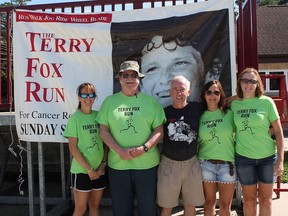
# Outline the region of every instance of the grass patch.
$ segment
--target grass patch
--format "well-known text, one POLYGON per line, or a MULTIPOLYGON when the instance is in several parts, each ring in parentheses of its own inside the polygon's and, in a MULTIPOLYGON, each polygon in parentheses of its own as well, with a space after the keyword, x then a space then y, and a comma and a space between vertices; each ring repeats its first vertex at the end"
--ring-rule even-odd
POLYGON ((288 183, 288 152, 285 152, 284 157, 284 172, 281 177, 281 182, 284 183, 288 183))

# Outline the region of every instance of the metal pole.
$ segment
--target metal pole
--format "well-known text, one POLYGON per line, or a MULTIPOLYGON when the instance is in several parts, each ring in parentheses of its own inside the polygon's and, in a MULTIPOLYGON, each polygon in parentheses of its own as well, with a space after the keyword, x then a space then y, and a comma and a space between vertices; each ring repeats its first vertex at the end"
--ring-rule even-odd
POLYGON ((66 198, 66 189, 65 191, 66 187, 65 174, 65 167, 64 152, 64 144, 62 143, 60 143, 60 153, 61 169, 61 177, 62 193, 62 197, 64 201, 66 198))
POLYGON ((45 216, 46 214, 45 189, 45 175, 44 162, 43 147, 43 143, 39 142, 38 143, 38 159, 39 183, 39 189, 40 207, 40 214, 41 216, 45 216))
POLYGON ((32 152, 31 143, 29 142, 27 142, 27 163, 28 169, 27 167, 28 173, 28 184, 29 202, 29 215, 31 216, 35 216, 35 202, 34 185, 34 178, 33 163, 32 152))
POLYGON ((244 41, 243 24, 243 13, 242 4, 242 0, 241 0, 237 2, 239 2, 239 15, 237 25, 237 31, 238 51, 238 73, 242 71, 243 70, 245 66, 244 49, 244 41))
POLYGON ((251 21, 251 26, 252 28, 251 33, 252 51, 252 67, 253 67, 258 70, 259 65, 258 54, 258 49, 257 32, 257 13, 256 6, 257 8, 256 1, 251 0, 253 1, 250 1, 251 7, 250 13, 251 21))

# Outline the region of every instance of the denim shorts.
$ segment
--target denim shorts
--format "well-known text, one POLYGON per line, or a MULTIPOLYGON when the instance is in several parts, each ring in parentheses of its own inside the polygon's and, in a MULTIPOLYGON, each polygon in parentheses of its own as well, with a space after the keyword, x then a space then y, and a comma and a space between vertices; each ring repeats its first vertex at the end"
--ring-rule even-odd
POLYGON ((230 168, 228 163, 220 164, 214 164, 206 160, 202 160, 200 161, 202 173, 202 181, 207 182, 229 183, 236 183, 237 181, 237 176, 234 162, 230 165, 234 167, 232 168, 232 167, 230 168), (234 170, 230 170, 231 168, 234 170))
POLYGON ((236 154, 235 160, 236 164, 237 173, 239 178, 240 183, 243 185, 247 185, 247 186, 256 184, 257 182, 261 182, 267 184, 272 184, 274 181, 274 174, 273 176, 274 170, 273 172, 275 161, 276 163, 277 158, 276 154, 273 155, 265 158, 259 159, 255 159, 247 158, 247 157, 236 154))

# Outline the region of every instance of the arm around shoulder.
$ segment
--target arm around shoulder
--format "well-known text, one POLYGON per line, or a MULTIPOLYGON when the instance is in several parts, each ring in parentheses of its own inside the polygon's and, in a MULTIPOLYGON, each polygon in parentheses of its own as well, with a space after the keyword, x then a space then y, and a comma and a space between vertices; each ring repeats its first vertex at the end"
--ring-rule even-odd
POLYGON ((232 102, 235 100, 242 100, 242 98, 241 98, 237 95, 233 95, 231 96, 226 98, 225 101, 225 105, 226 107, 230 107, 232 102))

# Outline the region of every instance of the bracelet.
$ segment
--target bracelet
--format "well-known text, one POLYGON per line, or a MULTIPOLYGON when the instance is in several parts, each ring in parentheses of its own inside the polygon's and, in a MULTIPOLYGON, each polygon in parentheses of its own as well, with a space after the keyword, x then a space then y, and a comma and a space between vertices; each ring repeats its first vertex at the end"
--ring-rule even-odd
POLYGON ((90 170, 87 171, 87 173, 90 173, 93 169, 91 166, 90 170))

